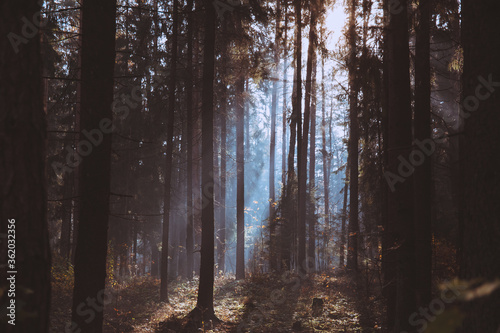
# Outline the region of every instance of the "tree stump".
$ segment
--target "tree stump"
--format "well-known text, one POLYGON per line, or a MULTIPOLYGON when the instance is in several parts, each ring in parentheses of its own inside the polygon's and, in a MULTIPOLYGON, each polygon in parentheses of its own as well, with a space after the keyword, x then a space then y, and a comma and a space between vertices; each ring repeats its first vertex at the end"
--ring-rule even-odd
POLYGON ((323 311, 323 307, 324 303, 323 299, 319 298, 313 298, 312 307, 312 316, 317 317, 321 315, 323 311))

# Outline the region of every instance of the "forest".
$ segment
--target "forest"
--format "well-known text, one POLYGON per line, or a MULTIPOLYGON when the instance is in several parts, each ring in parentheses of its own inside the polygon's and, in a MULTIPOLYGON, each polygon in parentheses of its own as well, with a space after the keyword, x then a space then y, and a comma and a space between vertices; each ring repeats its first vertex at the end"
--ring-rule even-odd
POLYGON ((293 332, 500 333, 500 24, 500 0, 0 0, 0 331, 30 333, 90 333, 293 332))

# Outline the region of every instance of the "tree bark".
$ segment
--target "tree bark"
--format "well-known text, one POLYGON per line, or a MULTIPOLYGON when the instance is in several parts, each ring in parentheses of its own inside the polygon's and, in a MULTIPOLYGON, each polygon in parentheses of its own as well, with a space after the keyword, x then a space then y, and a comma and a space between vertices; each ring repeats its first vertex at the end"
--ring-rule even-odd
MULTIPOLYGON (((313 195, 315 184, 315 156, 316 124, 316 77, 317 55, 316 51, 317 37, 317 21, 318 11, 320 10, 318 2, 315 0, 310 2, 310 9, 311 15, 308 52, 307 75, 309 75, 309 69, 311 72, 306 81, 306 109, 309 104, 309 111, 304 113, 310 113, 310 149, 309 153, 310 157, 309 172, 309 183, 308 190, 309 196, 313 195), (309 86, 309 94, 307 91, 309 86)), ((308 269, 316 270, 315 247, 315 224, 316 220, 315 215, 315 203, 307 199, 308 211, 309 209, 308 234, 309 234, 307 251, 308 269)))
MULTIPOLYGON (((461 153, 461 179, 463 191, 463 217, 462 232, 463 238, 461 263, 461 277, 471 282, 475 279, 491 281, 500 279, 500 248, 498 240, 500 236, 500 206, 497 201, 500 196, 500 157, 491 146, 500 143, 500 115, 498 111, 500 106, 500 65, 498 61, 500 54, 500 35, 497 30, 500 5, 497 1, 479 1, 463 0, 462 5, 462 39, 464 62, 462 82, 463 86, 461 114, 464 125, 461 153)), ((465 320, 461 332, 497 332, 500 325, 498 310, 500 306, 500 291, 496 291, 482 299, 474 300, 464 306, 465 320)))
MULTIPOLYGON (((326 101, 325 78, 325 56, 323 53, 321 58, 322 64, 321 68, 322 74, 321 90, 322 98, 322 121, 321 125, 322 141, 322 151, 323 173, 323 182, 324 200, 325 222, 325 230, 330 224, 330 217, 329 213, 330 209, 330 191, 329 193, 330 185, 329 155, 326 138, 326 101)), ((325 248, 325 244, 323 244, 323 249, 325 248)))
POLYGON ((3 319, 0 328, 1 332, 49 332, 50 289, 50 277, 51 257, 47 221, 45 167, 46 159, 46 121, 43 107, 42 76, 42 64, 40 46, 40 33, 36 30, 33 37, 25 43, 11 44, 10 39, 14 34, 21 38, 24 23, 23 18, 31 18, 40 13, 40 6, 37 1, 2 1, 0 8, 2 15, 0 22, 0 76, 4 81, 0 86, 0 175, 0 181, 2 188, 0 195, 0 234, 5 237, 1 240, 3 254, 2 261, 3 266, 1 275, 2 285, 6 287, 4 296, 3 319), (14 326, 6 322, 12 319, 4 315, 10 311, 7 309, 8 279, 14 275, 16 287, 14 300, 17 311, 14 326))
MULTIPOLYGON (((287 175, 287 162, 286 155, 287 147, 286 143, 287 139, 287 113, 288 115, 287 106, 287 65, 287 52, 288 18, 288 12, 287 14, 288 7, 287 2, 285 2, 283 12, 284 18, 284 22, 283 55, 284 62, 283 69, 283 99, 282 122, 282 179, 283 189, 286 185, 287 175)), ((281 0, 277 0, 278 2, 281 0)))
POLYGON ((415 328, 410 325, 409 319, 411 314, 415 311, 415 266, 413 181, 412 172, 405 172, 401 163, 401 157, 406 159, 410 156, 412 145, 412 118, 410 94, 408 20, 407 16, 408 0, 400 0, 400 10, 390 13, 389 27, 387 32, 388 68, 388 136, 387 141, 388 164, 386 168, 386 178, 389 182, 389 172, 396 177, 404 177, 402 182, 390 182, 388 197, 388 223, 385 232, 389 233, 389 238, 392 242, 389 247, 394 254, 388 258, 395 259, 387 264, 395 266, 394 276, 395 280, 395 305, 394 318, 389 324, 394 332, 411 331, 415 328))
POLYGON ((169 95, 167 121, 167 132, 166 159, 164 191, 163 214, 162 243, 160 274, 161 281, 160 290, 160 301, 169 303, 168 296, 168 279, 169 245, 171 194, 172 167, 173 159, 174 132, 175 110, 176 88, 177 52, 177 41, 178 19, 178 0, 173 0, 173 18, 172 37, 171 63, 170 67, 171 69, 169 87, 169 95))
POLYGON ((245 161, 245 149, 244 138, 245 134, 244 111, 244 87, 245 79, 243 73, 240 73, 236 83, 236 149, 237 177, 237 229, 236 268, 236 279, 245 279, 245 237, 244 204, 245 197, 244 192, 244 183, 245 175, 244 171, 245 161))
POLYGON ((296 265, 299 272, 304 272, 306 268, 306 212, 305 208, 306 196, 307 162, 307 139, 309 124, 309 109, 304 114, 304 126, 302 125, 302 81, 301 77, 302 65, 302 0, 295 0, 296 30, 296 81, 296 97, 294 105, 294 112, 296 117, 297 135, 297 152, 298 186, 298 196, 297 200, 298 206, 297 233, 298 241, 298 252, 296 265), (302 126, 305 129, 302 133, 302 126))
POLYGON ((186 237, 186 258, 187 256, 186 269, 187 277, 190 281, 193 277, 193 267, 194 263, 193 256, 194 249, 193 228, 194 223, 193 196, 193 96, 193 26, 193 13, 194 5, 193 0, 188 0, 187 37, 188 44, 186 58, 187 56, 187 64, 186 97, 187 119, 187 199, 187 214, 186 237))
POLYGON ((198 292, 197 307, 202 313, 204 318, 208 318, 215 317, 213 301, 214 271, 214 195, 213 190, 214 186, 213 169, 213 118, 214 112, 213 101, 215 49, 215 8, 210 0, 204 0, 204 7, 206 12, 205 23, 204 53, 203 76, 202 105, 202 218, 202 237, 201 250, 200 279, 198 292))
POLYGON ((75 279, 73 296, 72 317, 73 324, 84 332, 102 332, 103 314, 102 307, 107 298, 103 296, 105 288, 110 180, 112 114, 113 88, 113 78, 115 59, 116 2, 112 1, 85 0, 82 4, 81 13, 81 33, 82 37, 80 101, 81 113, 81 129, 95 135, 94 139, 102 136, 102 142, 86 150, 85 143, 90 145, 90 141, 80 140, 77 153, 88 156, 81 157, 80 172, 80 214, 75 259, 75 279), (82 315, 82 304, 86 305, 88 299, 96 299, 101 312, 96 310, 94 320, 89 321, 87 316, 82 315), (99 130, 101 135, 96 135, 99 130))
POLYGON ((349 70, 349 114, 350 124, 349 147, 349 173, 350 177, 349 182, 350 188, 348 238, 347 268, 356 272, 358 271, 358 240, 359 232, 358 209, 358 152, 359 136, 358 113, 358 98, 357 57, 357 52, 356 41, 357 37, 356 30, 356 14, 357 0, 352 0, 350 5, 349 30, 349 62, 348 66, 349 70))
POLYGON ((275 215, 275 204, 276 200, 275 193, 275 169, 276 137, 276 127, 277 101, 279 66, 280 61, 279 56, 280 29, 281 15, 281 0, 276 0, 276 19, 274 51, 274 67, 272 94, 271 117, 271 127, 270 150, 269 184, 269 219, 270 241, 270 245, 269 249, 270 255, 270 267, 274 272, 277 268, 277 262, 275 245, 276 231, 276 222, 274 221, 275 215))

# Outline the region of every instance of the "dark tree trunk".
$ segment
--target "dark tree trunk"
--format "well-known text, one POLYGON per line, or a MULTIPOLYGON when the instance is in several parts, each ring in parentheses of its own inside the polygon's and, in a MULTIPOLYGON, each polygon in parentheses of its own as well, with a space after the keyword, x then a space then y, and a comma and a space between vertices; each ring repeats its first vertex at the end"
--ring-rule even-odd
POLYGON ((167 122, 167 134, 165 178, 164 191, 163 213, 162 244, 160 272, 161 283, 160 288, 160 300, 164 302, 168 302, 168 261, 170 218, 171 214, 170 210, 171 202, 171 189, 172 169, 173 157, 175 109, 176 89, 177 50, 178 11, 178 0, 173 0, 173 20, 172 37, 171 64, 170 68, 171 72, 169 86, 169 94, 167 122))
POLYGON ((413 182, 413 175, 401 166, 401 157, 408 159, 410 155, 412 144, 412 116, 410 98, 409 56, 408 33, 407 0, 400 0, 399 11, 392 11, 387 33, 388 69, 388 135, 387 142, 388 164, 386 168, 386 179, 389 183, 388 204, 388 222, 385 232, 389 234, 389 238, 392 242, 389 247, 394 254, 385 259, 393 259, 387 264, 396 266, 393 277, 395 283, 395 305, 394 316, 389 323, 394 332, 411 331, 415 328, 410 325, 409 318, 415 308, 415 267, 413 182), (400 179, 404 180, 394 183, 393 179, 400 179), (389 174, 394 178, 388 178, 389 174))
MULTIPOLYGON (((498 34, 498 18, 500 14, 500 3, 496 1, 481 1, 463 0, 462 5, 463 20, 462 25, 462 42, 464 53, 463 84, 463 96, 461 108, 461 115, 464 125, 461 153, 461 177, 463 192, 463 222, 462 226, 463 242, 461 262, 461 277, 468 280, 479 279, 491 281, 500 279, 500 228, 500 206, 497 201, 500 196, 500 158, 497 152, 499 147, 493 149, 500 141, 500 62, 500 34, 498 34)), ((498 310, 500 306, 500 291, 496 291, 482 299, 475 300, 465 305, 466 318, 461 332, 498 332, 500 325, 498 310)))
POLYGON ((245 162, 244 125, 244 77, 242 73, 240 73, 236 83, 236 152, 237 174, 237 237, 236 260, 236 279, 245 279, 244 238, 245 233, 244 226, 244 166, 245 162))
MULTIPOLYGON (((228 95, 227 82, 226 80, 227 70, 222 69, 222 78, 220 104, 221 111, 220 118, 220 156, 221 154, 220 163, 220 216, 218 238, 218 268, 223 274, 225 271, 226 236, 226 189, 227 167, 227 113, 228 105, 227 101, 228 95)), ((228 64, 230 60, 229 55, 229 39, 225 39, 221 50, 222 62, 224 64, 228 64)), ((226 19, 222 23, 223 34, 225 35, 228 31, 228 23, 226 19)))
MULTIPOLYGON (((237 222, 236 231, 237 235, 236 256, 236 279, 245 279, 245 216, 244 212, 245 196, 244 188, 245 182, 245 148, 249 150, 249 141, 245 142, 245 111, 246 105, 244 95, 245 90, 248 91, 248 80, 245 87, 245 76, 243 68, 243 58, 244 54, 240 52, 238 63, 239 67, 235 85, 236 103, 236 153, 237 175, 237 197, 236 202, 237 222)), ((243 35, 243 28, 241 20, 236 21, 236 30, 239 35, 243 35)), ((247 140, 249 140, 249 133, 247 129, 247 140)), ((246 118, 248 119, 248 113, 246 118)))
POLYGON ((193 230, 194 221, 193 198, 193 96, 193 40, 193 0, 189 0, 188 3, 187 43, 188 41, 187 54, 187 66, 186 97, 187 119, 187 202, 187 215, 186 238, 186 259, 187 257, 186 268, 187 277, 190 281, 193 277, 193 253, 194 249, 193 230))
MULTIPOLYGON (((285 187, 287 178, 286 174, 287 166, 286 153, 287 145, 286 147, 287 135, 287 113, 288 115, 287 106, 287 65, 288 67, 287 58, 288 17, 288 13, 287 12, 288 6, 286 1, 284 4, 283 16, 284 14, 284 23, 283 54, 284 63, 283 68, 283 98, 282 121, 282 181, 283 187, 285 187)), ((281 0, 276 0, 279 2, 281 0)))
POLYGON ((296 264, 299 272, 304 272, 306 263, 306 212, 305 208, 306 198, 307 159, 307 140, 309 125, 309 109, 304 114, 304 132, 302 132, 302 107, 301 103, 302 99, 302 81, 301 77, 302 63, 302 5, 301 0, 295 0, 296 30, 296 76, 296 97, 294 105, 294 112, 296 117, 297 135, 297 149, 298 199, 297 197, 298 211, 297 229, 298 243, 297 260, 296 264))
MULTIPOLYGON (((310 2, 310 9, 311 15, 308 52, 307 75, 311 72, 306 81, 306 108, 309 104, 310 112, 310 127, 311 131, 310 136, 310 149, 309 153, 310 157, 309 172, 309 185, 308 190, 310 197, 313 194, 315 185, 315 156, 316 124, 316 77, 317 55, 316 51, 317 39, 317 17, 320 10, 318 2, 315 0, 310 2), (308 86, 310 91, 309 93, 307 92, 308 86)), ((308 199, 307 202, 309 212, 308 225, 308 235, 309 233, 307 252, 308 268, 315 270, 316 259, 315 258, 315 244, 316 240, 315 235, 315 224, 316 220, 315 215, 315 207, 313 202, 308 199)), ((307 143, 303 145, 307 146, 307 143)))
POLYGON ((348 238, 347 268, 356 272, 358 271, 358 239, 359 233, 358 210, 358 148, 359 136, 358 113, 358 97, 357 58, 357 52, 356 41, 357 37, 356 30, 356 14, 357 0, 352 0, 350 6, 349 29, 349 58, 348 62, 349 74, 349 114, 350 124, 349 147, 349 182, 350 188, 348 238))
MULTIPOLYGON (((431 162, 431 156, 426 156, 422 164, 415 168, 414 179, 415 205, 415 225, 416 241, 415 246, 416 260, 417 306, 427 306, 431 300, 432 241, 431 218, 432 187, 431 162)), ((431 99, 430 52, 431 0, 420 0, 417 13, 415 68, 415 101, 414 130, 415 140, 423 141, 432 139, 431 130, 431 99)))
POLYGON ((277 93, 278 91, 278 85, 279 65, 280 61, 279 57, 281 10, 281 0, 276 0, 276 11, 277 9, 276 18, 275 36, 274 53, 274 69, 272 93, 271 118, 270 158, 269 177, 269 196, 270 200, 269 205, 269 219, 270 241, 270 245, 269 249, 270 255, 270 267, 274 272, 277 268, 276 247, 275 245, 276 223, 274 220, 275 216, 275 171, 276 137, 276 119, 278 99, 277 93))
POLYGON ((102 307, 107 298, 103 296, 105 288, 110 180, 112 114, 113 88, 113 77, 115 58, 116 3, 112 1, 85 0, 82 4, 81 13, 81 32, 82 36, 80 101, 81 113, 81 129, 92 134, 99 132, 93 138, 102 137, 101 143, 86 150, 85 143, 90 146, 90 141, 80 140, 78 154, 83 155, 80 167, 80 213, 75 260, 75 279, 73 296, 72 317, 73 325, 85 332, 102 332, 103 314, 102 307), (82 315, 81 304, 87 304, 88 298, 97 300, 100 311, 96 311, 94 320, 89 321, 87 316, 82 315))
POLYGON ((14 300, 17 311, 15 321, 8 317, 8 287, 5 291, 3 298, 1 332, 48 332, 49 326, 50 289, 50 270, 51 264, 48 229, 46 217, 46 187, 45 183, 46 125, 42 96, 42 63, 40 49, 40 34, 35 30, 31 39, 19 43, 11 42, 11 38, 24 38, 22 32, 24 23, 23 18, 33 18, 41 11, 37 1, 22 1, 2 1, 0 8, 2 18, 0 22, 0 51, 0 76, 4 82, 0 85, 0 171, 0 182, 2 186, 0 197, 0 232, 4 237, 0 243, 2 247, 2 262, 1 285, 7 287, 8 279, 14 275, 16 287, 14 300))
MULTIPOLYGON (((226 145, 227 133, 227 104, 223 103, 222 109, 221 120, 221 164, 220 171, 221 169, 220 188, 220 199, 221 211, 219 229, 220 227, 219 235, 219 239, 218 264, 219 269, 223 274, 225 271, 225 263, 226 241, 226 184, 227 166, 226 151, 227 143, 226 145)), ((225 88, 224 91, 223 96, 227 96, 227 92, 225 88)), ((221 100, 225 101, 225 97, 221 100)))
MULTIPOLYGON (((323 173, 323 180, 324 200, 325 222, 325 230, 330 224, 330 213, 329 215, 330 207, 330 179, 329 160, 329 156, 326 138, 326 101, 325 78, 325 60, 325 56, 323 53, 321 58, 322 64, 321 68, 322 70, 322 80, 321 84, 322 104, 322 122, 321 126, 322 140, 322 151, 323 173)), ((325 244, 323 244, 323 249, 325 248, 325 244)), ((323 260, 325 260, 325 256, 323 256, 323 260)))
POLYGON ((202 101, 202 201, 202 238, 201 249, 200 278, 197 303, 197 308, 202 314, 204 318, 215 318, 213 300, 214 274, 214 199, 213 186, 214 182, 213 173, 213 141, 214 109, 213 104, 215 48, 215 8, 210 0, 204 0, 204 7, 206 12, 205 23, 204 53, 203 74, 202 101))

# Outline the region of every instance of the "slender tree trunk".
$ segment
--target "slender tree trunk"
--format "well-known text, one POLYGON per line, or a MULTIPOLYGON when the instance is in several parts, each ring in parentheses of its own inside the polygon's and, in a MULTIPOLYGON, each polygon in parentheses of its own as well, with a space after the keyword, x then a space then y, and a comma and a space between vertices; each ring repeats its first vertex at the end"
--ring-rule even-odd
POLYGON ((348 243, 347 268, 356 272, 358 271, 358 240, 359 232, 358 209, 358 150, 359 136, 358 113, 358 104, 357 54, 356 41, 357 37, 356 30, 356 14, 357 0, 352 0, 350 6, 349 31, 349 86, 350 90, 349 95, 349 111, 350 124, 349 147, 349 173, 350 177, 349 182, 350 186, 349 215, 348 238, 348 243))
MULTIPOLYGON (((221 99, 220 97, 221 104, 220 127, 221 127, 220 134, 220 149, 221 153, 220 172, 220 204, 221 208, 219 226, 218 260, 218 266, 220 271, 225 272, 226 233, 226 189, 227 167, 227 110, 228 104, 226 101, 228 97, 227 84, 226 80, 227 70, 222 69, 221 99)), ((223 64, 228 64, 230 60, 228 55, 229 43, 229 39, 223 40, 223 47, 221 53, 223 64)), ((226 35, 228 28, 228 23, 226 19, 222 23, 223 34, 226 35)))
MULTIPOLYGON (((286 174, 287 166, 286 153, 287 147, 286 143, 287 139, 287 84, 287 65, 287 52, 288 18, 288 12, 287 14, 288 6, 286 0, 284 4, 283 14, 285 19, 284 23, 283 54, 283 58, 284 62, 283 69, 283 98, 282 121, 282 182, 284 189, 286 185, 287 173, 286 174)), ((276 0, 279 2, 281 0, 276 0)))
MULTIPOLYGON (((415 223, 416 241, 415 246, 416 260, 417 306, 428 306, 431 299, 432 244, 431 215, 432 190, 431 157, 427 155, 421 165, 415 168, 414 178, 415 208, 415 223)), ((417 11, 415 70, 415 100, 414 131, 415 139, 420 142, 431 139, 431 102, 430 47, 431 0, 420 0, 417 11)))
POLYGON ((272 93, 271 118, 270 158, 269 181, 269 196, 270 200, 269 205, 269 219, 270 241, 270 267, 274 272, 277 268, 277 263, 275 243, 276 224, 274 220, 275 216, 275 168, 276 135, 276 129, 277 99, 279 67, 279 51, 280 33, 281 11, 281 0, 276 0, 276 7, 277 12, 276 17, 275 44, 274 55, 274 71, 272 93))
POLYGON ((193 0, 188 0, 187 12, 188 10, 187 37, 188 46, 187 49, 187 67, 186 72, 187 76, 186 85, 186 97, 187 119, 187 199, 187 215, 186 238, 186 258, 187 256, 186 269, 187 277, 190 281, 193 277, 193 253, 194 249, 193 230, 194 219, 193 202, 193 59, 193 8, 193 0))
POLYGON ((201 211, 203 206, 201 188, 201 172, 202 167, 200 162, 202 158, 201 153, 201 143, 202 131, 201 127, 202 101, 202 77, 200 66, 196 65, 200 63, 200 58, 202 55, 200 51, 200 43, 202 39, 203 31, 201 25, 204 20, 203 13, 204 0, 195 0, 195 8, 193 14, 193 32, 195 35, 193 39, 193 76, 194 80, 193 85, 194 89, 193 100, 193 132, 194 136, 193 155, 193 196, 193 228, 194 232, 193 251, 193 271, 197 272, 200 268, 200 257, 198 254, 194 255, 194 249, 199 247, 201 243, 201 234, 202 224, 201 211))
POLYGON ((301 109, 302 93, 302 80, 301 78, 302 62, 302 5, 301 0, 295 0, 296 22, 296 63, 297 75, 296 93, 296 97, 294 105, 294 112, 296 116, 297 136, 297 151, 298 185, 298 217, 297 224, 298 248, 297 262, 296 263, 299 272, 305 271, 306 259, 306 212, 305 208, 306 196, 307 160, 307 140, 309 125, 309 109, 304 114, 304 132, 302 132, 302 113, 301 109))
MULTIPOLYGON (((315 159, 316 121, 316 77, 317 55, 316 51, 317 39, 317 21, 318 11, 320 10, 318 2, 315 0, 310 2, 311 19, 309 37, 307 73, 309 76, 309 66, 311 66, 311 76, 307 78, 306 85, 306 108, 309 104, 310 112, 310 127, 311 131, 310 136, 310 149, 309 153, 310 157, 309 176, 309 186, 308 188, 309 196, 312 196, 315 188, 315 165, 316 161, 315 159), (309 95, 307 92, 308 85, 310 90, 309 95), (310 102, 308 102, 308 94, 310 102)), ((313 201, 307 200, 307 204, 310 205, 309 210, 308 233, 309 235, 307 253, 309 268, 315 270, 315 265, 316 261, 315 256, 315 244, 316 240, 315 235, 315 225, 316 221, 315 214, 315 205, 313 201)))
POLYGON ((83 144, 90 141, 80 141, 77 153, 83 155, 80 170, 80 213, 77 243, 75 257, 75 277, 73 297, 72 316, 73 325, 83 332, 94 332, 98 333, 102 332, 103 315, 102 308, 106 299, 103 295, 105 288, 110 181, 112 113, 111 105, 113 100, 113 77, 115 58, 116 3, 112 1, 85 0, 82 4, 81 13, 81 32, 82 36, 80 101, 81 111, 81 133, 90 132, 94 140, 102 142, 98 145, 93 146, 87 151, 83 144), (95 311, 95 319, 89 322, 88 317, 81 315, 81 304, 85 304, 89 298, 96 299, 102 311, 95 311))
POLYGON ((213 186, 214 182, 213 173, 213 143, 214 107, 213 107, 215 47, 215 8, 210 0, 204 0, 205 16, 204 60, 203 69, 202 110, 202 203, 202 233, 200 275, 197 304, 197 308, 202 314, 202 318, 209 319, 215 318, 213 300, 214 274, 214 199, 213 186))
MULTIPOLYGON (((329 159, 329 155, 327 147, 326 136, 326 102, 325 79, 325 62, 324 55, 323 53, 321 58, 322 64, 321 68, 322 70, 322 80, 321 84, 322 104, 322 121, 321 125, 322 141, 322 151, 323 173, 323 184, 324 198, 325 220, 325 230, 330 224, 329 214, 330 208, 330 194, 329 190, 330 186, 330 180, 329 159)), ((323 244, 323 249, 325 248, 325 244, 323 244)), ((325 260, 325 255, 323 255, 323 259, 325 260)))
POLYGON ((167 122, 167 134, 166 157, 165 179, 164 190, 163 215, 162 244, 160 274, 161 279, 160 292, 160 300, 168 303, 168 261, 170 218, 171 214, 170 210, 171 204, 171 186, 172 172, 174 136, 175 107, 176 91, 177 52, 178 9, 178 0, 173 0, 173 22, 172 35, 171 66, 170 64, 171 72, 169 86, 169 96, 167 122))
POLYGON ((236 279, 245 279, 245 242, 244 201, 244 180, 245 175, 244 170, 245 160, 245 148, 244 139, 245 135, 244 110, 244 88, 245 78, 241 68, 236 84, 236 152, 237 174, 237 237, 236 260, 236 279))
POLYGON ((42 62, 40 50, 40 33, 34 32, 33 39, 21 43, 17 38, 23 39, 24 23, 23 19, 35 17, 40 11, 39 1, 2 1, 0 5, 2 16, 0 23, 0 50, 0 76, 4 81, 0 86, 0 176, 2 190, 0 196, 0 233, 5 237, 2 241, 2 275, 3 302, 2 311, 3 315, 0 332, 49 332, 50 286, 50 276, 51 258, 47 220, 45 169, 46 157, 46 121, 43 107, 42 76, 42 62), (5 315, 11 312, 7 308, 9 300, 14 300, 18 312, 15 320, 5 315), (7 284, 13 275, 16 284, 15 297, 8 296, 7 284), (23 313, 31 315, 21 317, 23 313))

